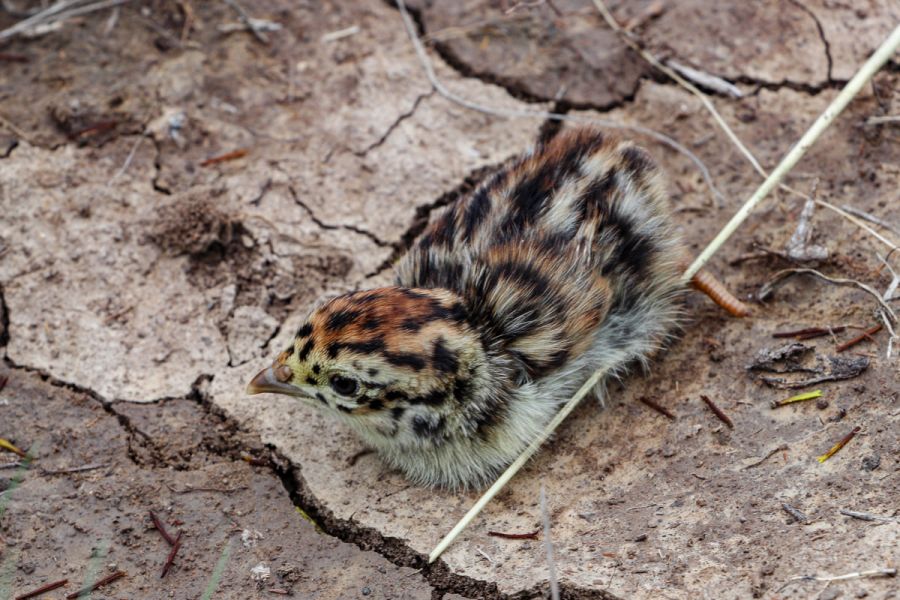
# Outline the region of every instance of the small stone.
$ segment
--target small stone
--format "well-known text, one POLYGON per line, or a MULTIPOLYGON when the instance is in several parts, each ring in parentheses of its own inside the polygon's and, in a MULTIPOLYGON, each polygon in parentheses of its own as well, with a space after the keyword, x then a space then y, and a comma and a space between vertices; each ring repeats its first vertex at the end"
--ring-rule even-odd
POLYGON ((818 597, 821 600, 836 600, 841 594, 840 588, 834 587, 830 587, 821 593, 818 597))
POLYGON ((670 447, 663 449, 662 455, 666 458, 670 458, 676 454, 676 450, 673 448, 670 447))
POLYGON ((816 401, 816 406, 819 410, 823 410, 829 406, 829 401, 823 398, 821 398, 816 401))
POLYGON ((643 542, 647 540, 649 535, 645 534, 641 534, 634 539, 634 542, 643 542))
POLYGON ((830 422, 838 422, 842 420, 846 416, 847 412, 845 408, 839 408, 838 411, 827 419, 830 422))
POLYGON ((880 466, 880 455, 871 455, 863 458, 862 462, 862 466, 863 470, 868 471, 872 471, 876 469, 880 466))
POLYGON ((362 595, 365 596, 369 596, 371 593, 371 589, 368 587, 363 587, 361 591, 362 595))

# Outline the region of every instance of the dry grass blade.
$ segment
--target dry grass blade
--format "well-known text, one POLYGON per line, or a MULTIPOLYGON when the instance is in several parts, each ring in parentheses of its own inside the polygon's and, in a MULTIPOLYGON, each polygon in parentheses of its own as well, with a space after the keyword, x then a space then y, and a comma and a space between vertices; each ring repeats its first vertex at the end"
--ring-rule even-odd
POLYGON ((0 42, 4 41, 35 27, 43 25, 48 25, 66 20, 66 19, 97 11, 122 5, 132 0, 104 0, 86 4, 84 0, 69 0, 59 2, 40 12, 0 32, 0 42))
POLYGON ((772 280, 763 285, 759 292, 759 297, 764 298, 771 294, 775 287, 788 278, 797 274, 809 274, 831 283, 838 285, 854 286, 866 292, 874 297, 880 305, 882 309, 886 311, 892 321, 896 322, 897 318, 891 307, 887 304, 879 293, 868 285, 853 279, 837 278, 830 277, 814 269, 808 268, 793 268, 782 270, 776 273, 772 280))
POLYGON ((817 576, 809 575, 793 577, 775 591, 778 593, 793 582, 804 581, 831 582, 860 578, 873 577, 895 577, 897 573, 897 568, 881 568, 835 576, 817 576))
POLYGON ((540 490, 540 505, 548 569, 548 576, 552 600, 560 600, 559 588, 551 534, 551 528, 549 511, 547 505, 545 486, 542 482, 540 490))

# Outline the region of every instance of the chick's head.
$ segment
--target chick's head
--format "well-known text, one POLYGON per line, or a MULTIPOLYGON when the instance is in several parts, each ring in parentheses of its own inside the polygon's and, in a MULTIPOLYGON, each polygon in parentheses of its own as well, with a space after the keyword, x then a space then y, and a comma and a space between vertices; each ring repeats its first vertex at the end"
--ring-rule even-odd
POLYGON ((478 337, 466 320, 466 310, 456 295, 446 290, 389 287, 347 294, 334 299, 313 313, 296 334, 290 346, 252 380, 247 389, 249 394, 268 392, 290 395, 355 421, 366 421, 382 435, 397 435, 399 430, 409 428, 434 432, 435 428, 475 376, 482 351, 478 337))

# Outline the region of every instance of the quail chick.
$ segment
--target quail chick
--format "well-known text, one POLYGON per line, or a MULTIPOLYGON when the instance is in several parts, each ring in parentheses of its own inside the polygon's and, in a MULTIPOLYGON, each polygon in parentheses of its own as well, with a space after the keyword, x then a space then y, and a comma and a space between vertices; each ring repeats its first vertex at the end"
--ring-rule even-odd
MULTIPOLYGON (((591 129, 562 132, 493 175, 467 197, 452 204, 426 230, 396 266, 396 286, 350 293, 336 298, 314 311, 287 349, 248 385, 248 394, 269 392, 292 395, 343 420, 390 465, 418 484, 455 488, 480 487, 490 482, 537 436, 564 402, 600 367, 615 377, 662 346, 677 324, 681 290, 678 265, 684 254, 672 224, 660 172, 642 148, 591 129)), ((595 391, 600 398, 605 391, 601 383, 595 391)))

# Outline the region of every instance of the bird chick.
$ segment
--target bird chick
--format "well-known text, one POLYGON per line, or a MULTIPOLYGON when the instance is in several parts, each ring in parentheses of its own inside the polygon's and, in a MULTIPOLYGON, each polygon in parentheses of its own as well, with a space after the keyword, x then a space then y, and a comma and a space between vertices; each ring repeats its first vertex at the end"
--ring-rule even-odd
MULTIPOLYGON (((591 129, 564 132, 498 171, 468 196, 447 207, 396 265, 396 286, 345 294, 315 310, 284 352, 249 384, 248 393, 272 392, 290 395, 341 418, 390 465, 418 484, 455 488, 480 487, 492 481, 540 433, 563 403, 600 367, 619 377, 629 365, 644 361, 672 335, 679 315, 681 245, 671 222, 667 199, 658 169, 642 148, 591 129)), ((594 391, 602 399, 602 382, 594 391)))

